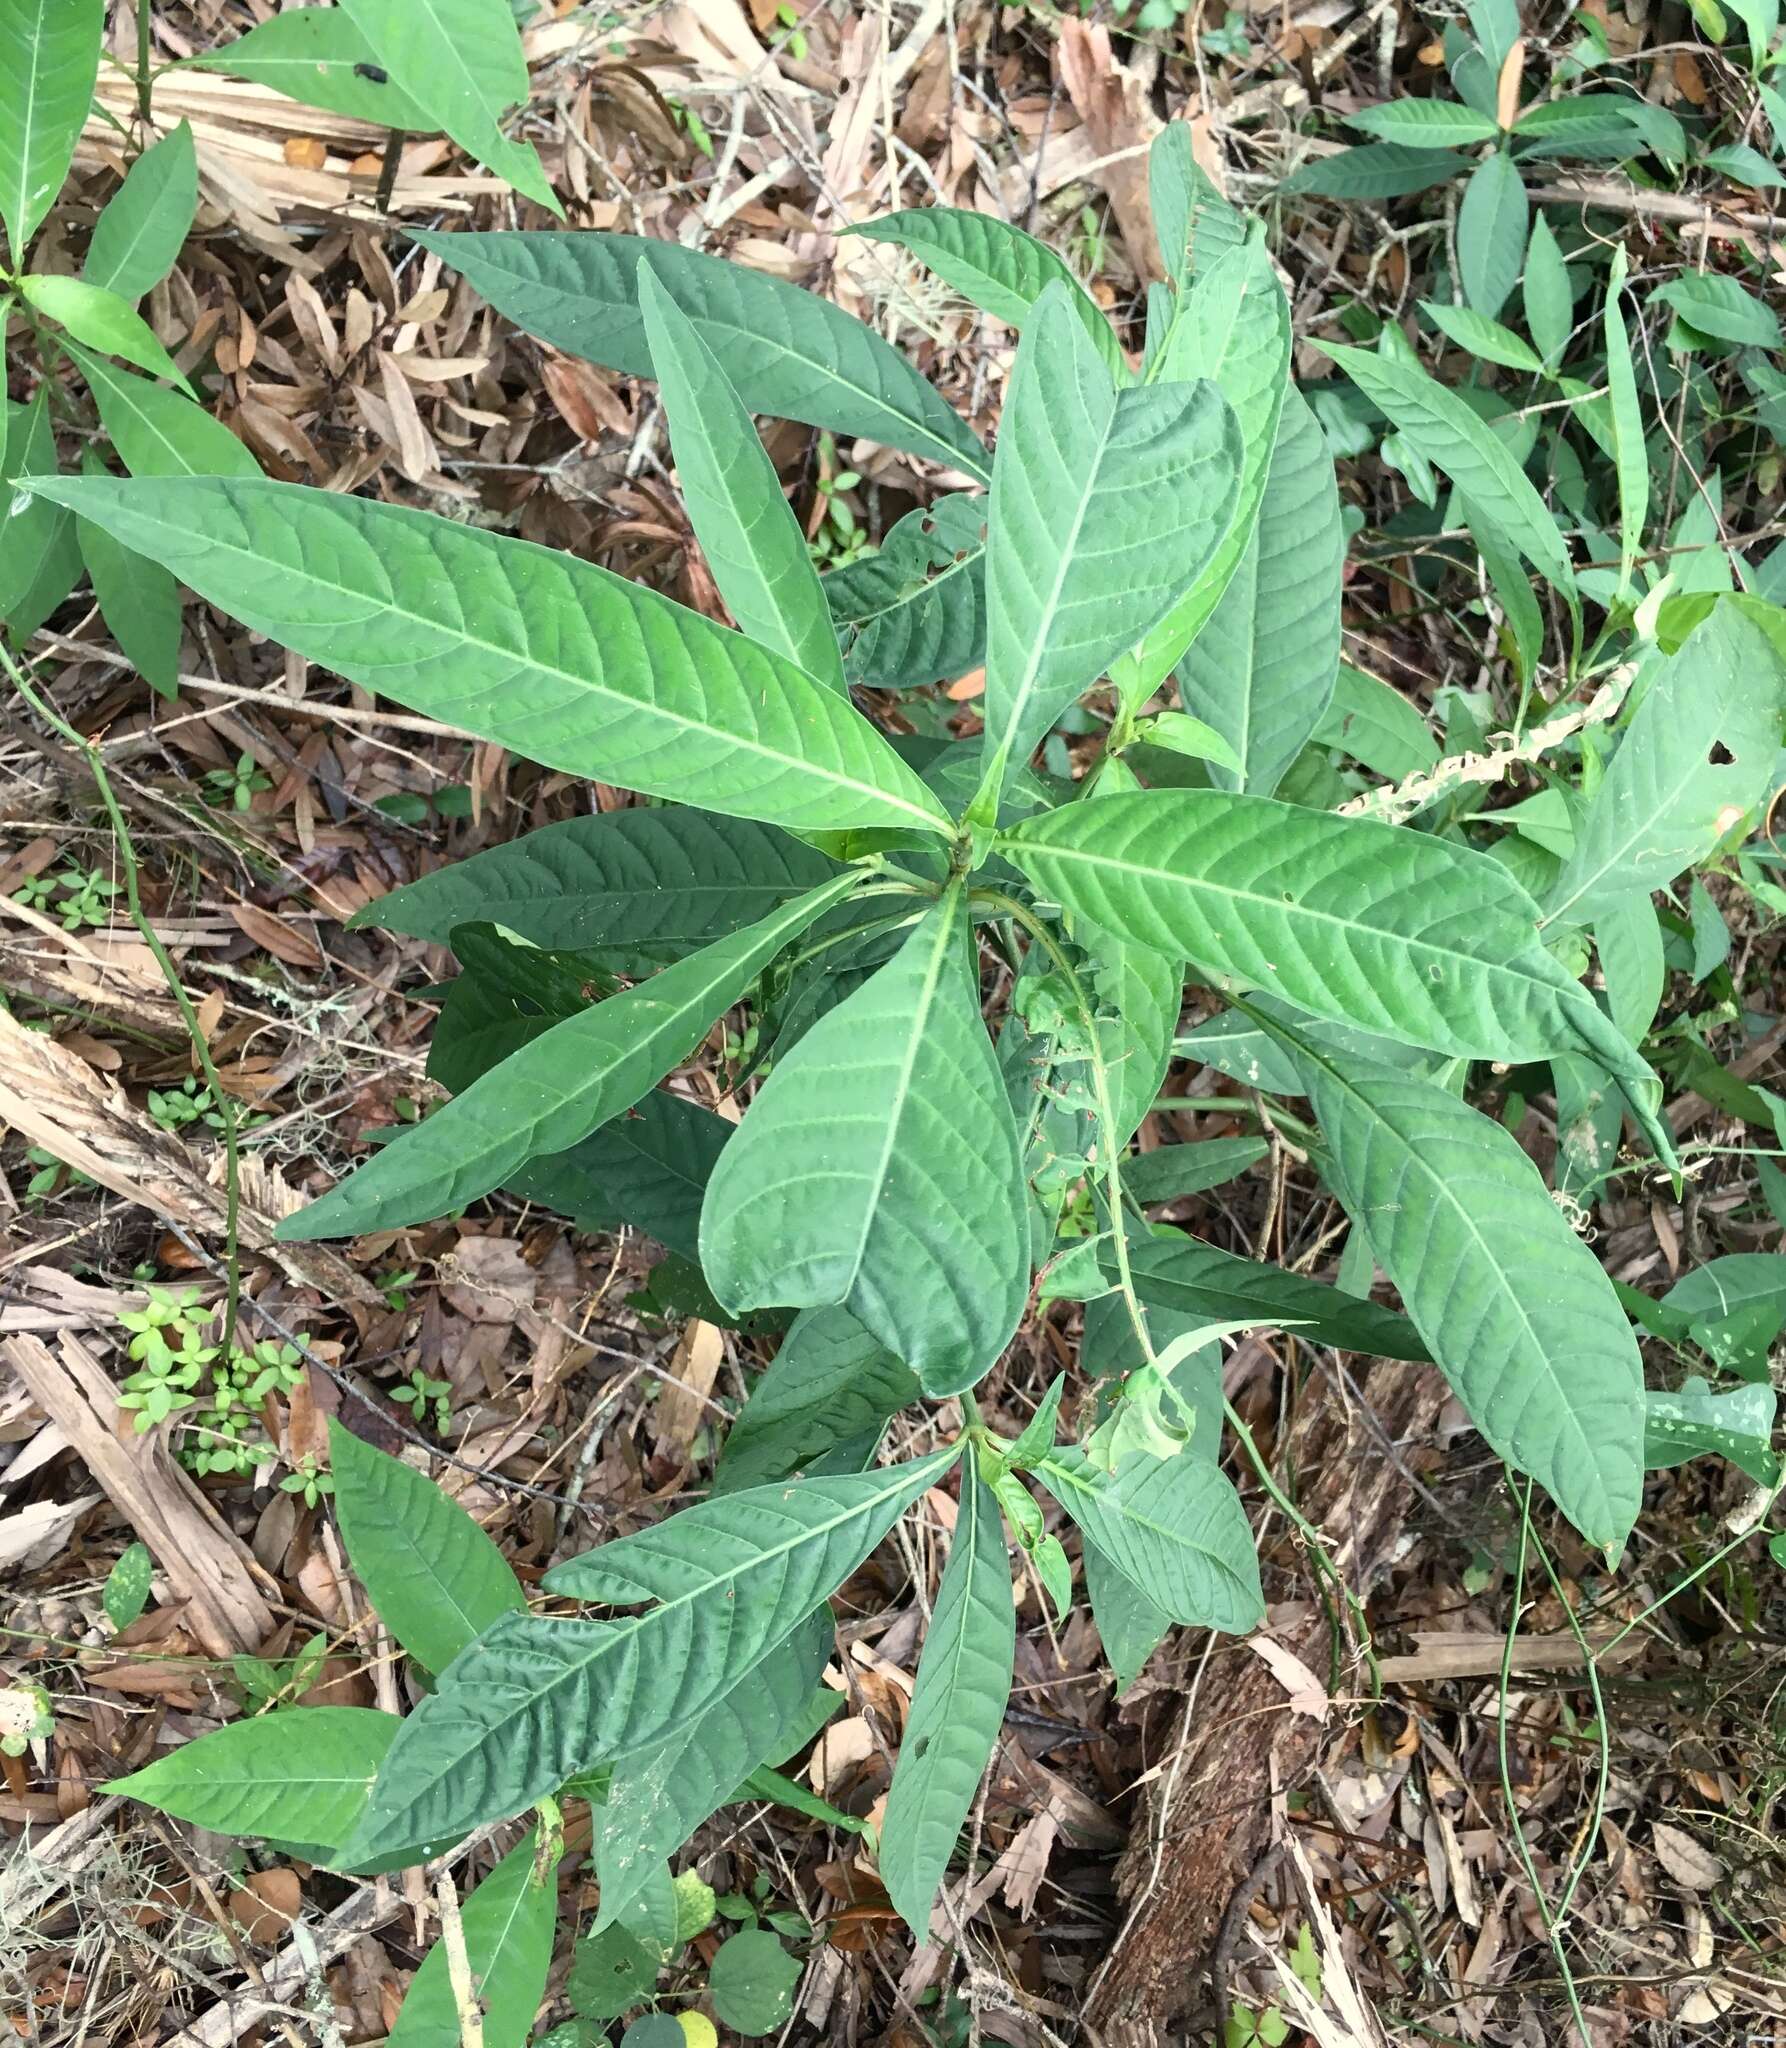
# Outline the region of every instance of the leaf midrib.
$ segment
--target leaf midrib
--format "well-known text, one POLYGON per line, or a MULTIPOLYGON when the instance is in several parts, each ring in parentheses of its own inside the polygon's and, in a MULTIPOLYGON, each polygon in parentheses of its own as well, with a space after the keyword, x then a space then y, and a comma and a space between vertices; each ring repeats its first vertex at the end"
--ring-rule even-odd
POLYGON ((952 946, 964 897, 964 885, 958 884, 938 907, 936 938, 922 978, 883 1131, 881 1149, 869 1182, 872 1194, 864 1206, 844 1299, 850 1298, 860 1278, 874 1230, 876 1216, 897 1146, 900 1127, 910 1097, 912 1077, 928 1031, 931 1009, 941 983, 942 970, 952 946))
MULTIPOLYGON (((931 831, 946 837, 949 829, 935 813, 911 799, 800 758, 775 751, 719 724, 710 724, 595 682, 571 670, 543 661, 529 649, 521 653, 458 627, 442 629, 440 623, 393 600, 375 600, 377 611, 436 633, 446 630, 456 644, 470 651, 485 653, 509 663, 522 659, 537 674, 565 682, 593 697, 711 740, 723 740, 734 750, 798 772, 852 794, 862 795, 905 812, 931 831)), ((352 598, 362 595, 350 586, 332 583, 304 569, 281 568, 281 573, 318 590, 352 598)), ((226 540, 212 540, 208 544, 215 553, 264 566, 265 558, 252 549, 226 540)), ((605 581, 610 574, 594 564, 582 564, 605 581)), ((698 614, 690 614, 717 633, 726 631, 698 614)), ((616 576, 611 580, 629 592, 635 588, 616 576)), ((395 697, 399 693, 387 684, 373 684, 395 697)), ((825 696, 822 686, 814 683, 815 694, 825 696)), ((552 551, 546 550, 547 559, 560 560, 552 551)), ((774 660, 773 650, 758 649, 774 660)), ((738 673, 727 658, 734 677, 738 673)))
POLYGON ((7 249, 14 272, 22 271, 30 236, 27 225, 34 125, 41 74, 41 63, 46 34, 47 12, 39 12, 27 27, 28 64, 26 68, 27 92, 20 122, 16 163, 18 178, 15 211, 11 214, 9 243, 16 242, 18 246, 7 249))
MULTIPOLYGON (((460 1766, 466 1757, 486 1747, 508 1725, 580 1682, 587 1670, 613 1654, 645 1628, 658 1625, 664 1617, 713 1594, 717 1588, 738 1583, 803 1546, 824 1539, 855 1520, 867 1517, 905 1489, 925 1486, 959 1454, 960 1444, 950 1444, 926 1459, 886 1468, 892 1476, 883 1487, 819 1524, 805 1524, 788 1537, 758 1552, 732 1572, 717 1574, 630 1617, 594 1624, 603 1632, 577 1659, 559 1664, 549 1682, 522 1695, 523 1704, 511 1710, 504 1722, 478 1729, 474 1741, 463 1747, 425 1780, 431 1788, 460 1766)), ((369 1846, 396 1839, 388 1830, 369 1825, 369 1846)), ((542 1617, 529 1613, 519 1619, 538 1622, 542 1617)), ((560 1583, 573 1599, 585 1597, 560 1583)), ((610 1758, 593 1758, 592 1765, 610 1758)))

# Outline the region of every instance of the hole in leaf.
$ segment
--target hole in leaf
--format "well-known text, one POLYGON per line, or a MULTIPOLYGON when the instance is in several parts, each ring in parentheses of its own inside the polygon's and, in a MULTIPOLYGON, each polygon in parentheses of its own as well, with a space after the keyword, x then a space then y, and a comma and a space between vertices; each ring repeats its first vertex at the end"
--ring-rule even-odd
POLYGON ((1734 764, 1735 757, 1722 741, 1714 740, 1708 755, 1708 765, 1724 766, 1734 764))

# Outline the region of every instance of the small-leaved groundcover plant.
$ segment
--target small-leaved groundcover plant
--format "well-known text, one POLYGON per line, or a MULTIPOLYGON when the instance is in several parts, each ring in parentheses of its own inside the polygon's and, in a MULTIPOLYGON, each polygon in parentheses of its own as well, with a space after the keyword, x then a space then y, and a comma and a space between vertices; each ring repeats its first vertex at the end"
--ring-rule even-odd
MULTIPOLYGON (((874 331, 778 281, 677 246, 600 232, 421 236, 535 336, 657 385, 690 518, 736 629, 577 559, 419 511, 245 477, 35 481, 32 485, 308 661, 561 771, 631 788, 652 801, 551 826, 383 897, 360 922, 451 944, 463 962, 433 1056, 452 1098, 282 1229, 296 1239, 401 1229, 507 1189, 594 1224, 631 1223, 680 1256, 716 1318, 780 1317, 787 1334, 726 1439, 709 1499, 551 1569, 535 1610, 490 1541, 421 1474, 334 1430, 334 1509, 369 1598, 431 1682, 413 1713, 298 1708, 229 1725, 136 1773, 122 1789, 211 1829, 263 1836, 342 1871, 391 1871, 530 1809, 537 1827, 468 1901, 464 1928, 497 2045, 524 2037, 549 1957, 559 1801, 590 1799, 601 1926, 647 1924, 665 1897, 666 1860, 709 1815, 797 1753, 825 1717, 830 1596, 930 1488, 960 1498, 877 1847, 892 1902, 923 1937, 1000 1727, 1014 1662, 1013 1541, 1063 1610, 1076 1590, 1047 1496, 1079 1531, 1085 1588, 1112 1665, 1126 1682, 1172 1623, 1245 1633, 1262 1617, 1248 1518, 1222 1463, 1221 1338, 1269 1323, 1317 1344, 1440 1366, 1492 1451, 1543 1487, 1589 1542, 1615 1553, 1637 1517, 1646 1450, 1642 1362, 1615 1290, 1510 1132, 1464 1100, 1474 1062, 1593 1076, 1663 1173, 1675 1164, 1655 1076, 1582 970, 1648 892, 1743 833, 1769 788, 1786 698, 1786 620, 1751 596, 1637 589, 1630 554, 1591 631, 1559 524, 1495 428, 1392 343, 1327 352, 1437 472, 1508 581, 1540 580, 1562 688, 1624 687, 1626 723, 1584 781, 1568 855, 1540 877, 1472 844, 1464 813, 1395 824, 1275 794, 1333 711, 1345 529, 1326 439, 1290 377, 1291 319, 1260 234, 1203 182, 1176 126, 1150 168, 1168 283, 1151 292, 1139 369, 1056 255, 1000 222, 938 209, 874 225, 1022 333, 993 454, 874 331), (1227 1003, 1196 1049, 1294 1105, 1279 1113, 1400 1295, 1403 1312, 1147 1223, 1161 1173, 1128 1150, 1172 1059, 1187 979, 1227 1003), (750 416, 773 413, 939 463, 962 486, 821 581, 750 416), (994 1434, 972 1399, 1037 1294, 1085 1301, 1083 1440, 1062 1441, 1059 1381, 1015 1441, 994 1434), (984 734, 969 741, 890 740, 852 704, 851 683, 914 687, 985 662, 984 734), (738 1006, 751 1006, 749 1106, 736 1128, 659 1084, 738 1006), (1037 746, 1094 689, 1103 752, 1076 783, 1035 772, 1037 746), (928 1402, 923 1456, 878 1462, 891 1417, 928 1402)), ((424 1962, 393 2040, 450 2038, 451 1988, 439 1953, 424 1962)))

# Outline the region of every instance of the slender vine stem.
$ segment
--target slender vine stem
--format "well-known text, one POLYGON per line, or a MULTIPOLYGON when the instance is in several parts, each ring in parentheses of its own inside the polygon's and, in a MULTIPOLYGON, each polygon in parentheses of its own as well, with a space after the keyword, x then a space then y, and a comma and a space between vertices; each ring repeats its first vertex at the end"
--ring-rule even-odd
POLYGON ((202 1024, 169 953, 143 908, 135 847, 98 748, 44 699, 19 663, 0 640, 0 664, 31 710, 81 755, 96 786, 109 819, 125 881, 127 907, 132 922, 157 963, 188 1032, 219 1117, 225 1153, 225 1254, 226 1294, 220 1342, 225 1358, 233 1345, 241 1295, 239 1243, 240 1177, 236 1107, 223 1088, 202 1024))
POLYGON ((1343 1602, 1357 1632, 1360 1651, 1370 1675, 1373 1700, 1382 1698, 1381 1670, 1374 1650, 1374 1638, 1363 1604, 1329 1555, 1320 1531, 1304 1516, 1273 1476, 1248 1424, 1224 1395, 1223 1408, 1225 1419, 1245 1450, 1254 1471, 1269 1498, 1302 1537, 1307 1546, 1319 1577, 1335 1590, 1343 1602))
MULTIPOLYGON (((1515 1799, 1509 1756, 1508 1705, 1513 1655, 1524 1606, 1524 1590, 1531 1543, 1534 1539, 1530 1510, 1534 1481, 1527 1477, 1521 1494, 1509 1474, 1509 1482, 1520 1502, 1520 1525, 1515 1565, 1513 1612, 1504 1636, 1498 1683, 1497 1752, 1500 1783, 1515 1847, 1530 1887, 1584 2048, 1593 2048, 1563 1940, 1563 1912, 1552 1913, 1515 1799)), ((1598 1698, 1597 1673, 1594 1694, 1598 1698)))

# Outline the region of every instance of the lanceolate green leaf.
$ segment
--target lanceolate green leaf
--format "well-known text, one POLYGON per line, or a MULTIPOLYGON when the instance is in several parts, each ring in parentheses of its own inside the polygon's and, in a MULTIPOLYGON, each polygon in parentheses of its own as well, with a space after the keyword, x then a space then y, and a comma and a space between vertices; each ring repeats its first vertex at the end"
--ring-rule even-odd
POLYGON ((1243 458, 1239 424, 1213 382, 1117 390, 1057 285, 1045 294, 1023 336, 1004 411, 992 486, 987 566, 986 744, 988 764, 1021 766, 1058 716, 1124 651, 1150 631, 1212 555, 1233 520, 1243 458))
POLYGON ((948 831, 947 815, 861 714, 777 655, 643 587, 573 557, 407 508, 264 480, 172 478, 145 483, 71 479, 42 489, 153 558, 243 622, 351 679, 562 770, 801 830, 869 825, 948 831))
POLYGON ((1261 988, 1304 1010, 1409 1043, 1467 1057, 1520 1061, 1579 1044, 1592 1003, 1538 943, 1536 907, 1500 862, 1451 843, 1370 820, 1339 817, 1269 800, 1210 791, 1146 791, 1048 812, 1001 835, 998 845, 1032 879, 1078 917, 1164 952, 1176 951, 1228 985, 1261 988))
POLYGON ((863 1475, 780 1484, 702 1503, 647 1531, 553 1569, 545 1588, 614 1604, 657 1597, 659 1605, 615 1621, 552 1620, 520 1615, 500 1620, 450 1666, 437 1688, 402 1725, 377 1783, 357 1850, 403 1845, 419 1835, 446 1836, 523 1808, 578 1772, 624 1759, 665 1737, 720 1697, 860 1565, 905 1507, 939 1479, 957 1453, 951 1446, 925 1460, 863 1475))
POLYGON ((526 1608, 521 1586, 494 1541, 437 1484, 413 1467, 372 1447, 331 1417, 329 1431, 334 1508, 351 1563, 377 1613, 396 1641, 431 1672, 440 1672, 483 1629, 505 1612, 526 1608))
MULTIPOLYGON (((296 1707, 237 1721, 184 1744, 135 1773, 112 1781, 110 1788, 201 1827, 235 1836, 270 1836, 333 1848, 343 1843, 362 1815, 371 1783, 402 1725, 394 1715, 355 1707, 296 1707)), ((418 1839, 412 1833, 395 1846, 406 1846, 418 1839)))
POLYGON ((1452 102, 1408 97, 1372 106, 1344 118, 1347 126, 1391 142, 1428 148, 1466 145, 1494 139, 1499 132, 1494 119, 1452 102))
POLYGON ((1112 1668, 1119 1697, 1131 1685, 1172 1626, 1170 1619, 1145 1592, 1126 1577, 1088 1537, 1082 1539, 1082 1562, 1087 1594, 1102 1649, 1112 1668))
POLYGON ((0 397, 4 439, 0 449, 0 620, 7 621, 20 645, 62 601, 79 577, 81 560, 74 521, 60 508, 26 495, 27 479, 55 476, 57 465, 54 430, 49 409, 49 381, 44 380, 28 407, 0 397))
POLYGON ((984 663, 986 630, 984 572, 987 502, 983 496, 953 494, 901 518, 879 549, 821 579, 836 630, 844 637, 844 670, 853 683, 877 687, 916 688, 963 675, 984 663))
POLYGON ((28 304, 79 342, 129 362, 185 389, 185 381, 175 362, 144 319, 123 298, 86 280, 63 275, 35 275, 20 280, 19 289, 28 304))
POLYGON ((98 408, 102 426, 132 477, 229 476, 259 478, 261 470, 247 447, 207 411, 178 392, 121 369, 101 355, 70 345, 98 408))
MULTIPOLYGON (((1174 1230, 1131 1245, 1128 1257, 1138 1295, 1145 1303, 1199 1323, 1247 1320, 1290 1328, 1303 1341, 1368 1355, 1419 1361, 1430 1355, 1420 1334, 1407 1317, 1280 1268, 1232 1254, 1174 1230)), ((1106 1255, 1106 1267, 1114 1271, 1114 1259, 1106 1255)))
POLYGON ((1343 661, 1339 665, 1334 695, 1313 737, 1318 745, 1337 747, 1385 778, 1396 782, 1432 769, 1441 757, 1434 737, 1415 706, 1382 680, 1343 661))
POLYGON ((591 1807, 594 1860, 601 1893, 594 1932, 619 1920, 662 1865, 714 1812, 737 1797, 753 1770, 781 1762, 812 1729, 815 1693, 835 1639, 830 1610, 821 1605, 785 1640, 774 1643, 760 1661, 720 1698, 650 1749, 634 1754, 616 1774, 606 1803, 591 1807))
POLYGON ((846 231, 868 239, 903 246, 970 302, 1012 328, 1021 330, 1049 284, 1061 283, 1073 313, 1119 382, 1128 379, 1127 364, 1114 331, 1062 258, 1047 244, 993 216, 945 206, 930 206, 896 212, 846 231))
POLYGON ((182 612, 178 588, 170 574, 158 564, 118 543, 102 530, 83 520, 75 522, 79 546, 105 623, 127 658, 162 696, 171 699, 177 694, 182 612))
POLYGON ((932 1907, 1000 1731, 1012 1680, 1015 1634, 1013 1589, 999 1507, 971 1461, 964 1465, 958 1516, 922 1653, 881 1831, 880 1873, 893 1904, 919 1941, 927 1940, 932 1907))
POLYGON ((377 67, 385 71, 401 93, 432 114, 435 123, 480 162, 560 218, 563 212, 532 146, 512 140, 501 127, 503 116, 529 99, 529 76, 514 14, 507 0, 341 0, 342 8, 367 40, 377 67))
POLYGON ((1589 1542, 1620 1544, 1635 1521, 1641 1487, 1644 1414, 1641 1361, 1630 1328, 1599 1262, 1560 1213, 1537 1171, 1508 1131, 1428 1081, 1319 1052, 1285 1035, 1328 1143, 1326 1174, 1401 1296, 1423 1338, 1491 1448, 1540 1481, 1589 1542))
POLYGON ((702 1220, 702 1262, 717 1297, 734 1311, 779 1304, 806 1307, 843 1303, 938 1395, 970 1386, 994 1361, 1016 1327, 1028 1292, 1027 1221, 1017 1131, 981 1016, 965 891, 957 885, 930 911, 891 962, 811 1029, 775 1067, 713 1175, 702 1220))
POLYGON ((386 70, 374 63, 372 46, 341 7, 305 7, 281 12, 219 47, 183 60, 183 65, 252 80, 301 103, 384 127, 421 133, 436 129, 438 121, 401 92, 386 70))
POLYGON ((105 0, 0 0, 0 222, 5 228, 10 269, 22 272, 26 247, 55 200, 68 173, 76 143, 92 101, 104 28, 105 0))
POLYGON ((1175 316, 1148 372, 1150 380, 1205 379, 1213 381, 1231 408, 1240 432, 1239 486, 1232 517, 1214 549, 1198 566, 1187 549, 1174 558, 1181 579, 1174 605, 1114 673, 1125 702, 1133 709, 1146 699, 1204 629, 1249 544, 1259 513, 1289 377, 1291 342, 1289 309, 1261 239, 1255 238, 1220 255, 1181 297, 1175 316))
POLYGON ((869 328, 815 295, 738 265, 678 245, 634 236, 586 232, 445 234, 429 232, 412 237, 459 271, 483 298, 540 340, 625 374, 651 376, 650 353, 638 307, 637 266, 645 261, 724 365, 746 409, 870 439, 958 468, 984 481, 990 473, 985 452, 965 424, 903 357, 869 328))
POLYGON ((572 1147, 531 1161, 503 1183, 508 1192, 573 1218, 581 1229, 594 1232, 631 1227, 692 1261, 698 1261, 699 1218, 707 1181, 735 1126, 714 1112, 665 1089, 654 1089, 572 1147))
POLYGON ((782 491, 779 477, 723 367, 690 319, 647 266, 638 271, 641 312, 668 422, 678 479, 689 518, 721 595, 740 629, 838 693, 847 693, 835 630, 802 530, 782 491))
POLYGON ((1181 291, 1192 277, 1208 269, 1229 249, 1239 246, 1245 237, 1245 218, 1222 194, 1195 159, 1190 121, 1176 119, 1163 128, 1150 148, 1148 158, 1148 191, 1155 232, 1164 266, 1175 287, 1181 291))
POLYGON ((1337 198, 1380 199, 1408 196, 1449 182, 1469 168, 1469 160, 1453 151, 1384 141, 1306 160, 1287 178, 1280 189, 1287 195, 1310 194, 1337 198))
POLYGON ((1538 571, 1572 602, 1575 596, 1574 574, 1556 524, 1516 459, 1467 403, 1410 363, 1357 348, 1323 343, 1324 350, 1409 439, 1419 453, 1444 472, 1538 571))
POLYGON ((1758 625, 1741 600, 1723 599, 1656 670, 1582 822, 1576 842, 1546 905, 1546 921, 1581 921, 1669 883, 1683 868, 1704 857, 1762 799, 1770 784, 1786 711, 1786 667, 1778 643, 1758 625))
POLYGON ((1642 546, 1648 506, 1649 463, 1631 348, 1619 300, 1628 267, 1623 244, 1614 247, 1602 317, 1608 391, 1608 410, 1619 499, 1620 596, 1631 593, 1634 562, 1642 546))
POLYGON ((1293 388, 1286 393, 1255 531, 1224 594, 1178 668, 1183 707, 1224 735, 1243 764, 1243 779, 1215 765, 1211 781, 1267 797, 1320 722, 1333 695, 1340 651, 1340 600, 1345 541, 1334 469, 1324 433, 1306 402, 1293 388))
POLYGON ((710 946, 638 985, 553 1026, 380 1152, 347 1182, 278 1226, 285 1241, 351 1234, 445 1215, 488 1192, 539 1155, 560 1153, 635 1102, 694 1049, 716 1019, 741 998, 764 969, 791 940, 857 883, 857 875, 846 872, 749 928, 710 946))
POLYGON ((1485 156, 1467 181, 1456 221, 1458 264, 1469 306, 1492 319, 1497 316, 1519 279, 1526 245, 1530 210, 1520 172, 1504 149, 1485 156))
POLYGON ((83 278, 133 304, 169 273, 192 223, 197 201, 196 157, 189 124, 184 121, 142 153, 98 216, 83 267, 83 278))
POLYGON ((715 1493, 725 1493, 787 1477, 837 1449, 873 1443, 889 1418, 921 1394, 916 1376, 843 1307, 807 1310, 798 1315, 725 1439, 714 1481, 715 1493))
POLYGON ((1032 1471, 1109 1561, 1171 1620, 1244 1634, 1259 1623, 1264 1611, 1252 1534, 1238 1494, 1217 1465, 1186 1454, 1162 1459, 1131 1452, 1113 1476, 1095 1465, 1077 1448, 1061 1446, 1038 1461, 1032 1471))
POLYGON ((772 826, 676 806, 626 808, 567 820, 472 856, 368 903, 351 921, 353 928, 389 929, 445 945, 457 925, 490 921, 542 948, 612 952, 622 972, 677 960, 711 940, 753 921, 839 872, 835 861, 772 826))
MULTIPOLYGON (((464 1903, 461 1917, 467 1957, 481 2007, 483 2048, 520 2048, 529 2039, 550 1966, 556 1929, 558 1896, 551 1868, 536 1877, 537 1833, 531 1830, 492 1870, 464 1903)), ((385 2048, 437 2048, 459 2036, 458 2004, 453 1990, 444 1938, 435 1942, 411 1981, 385 2048)))

